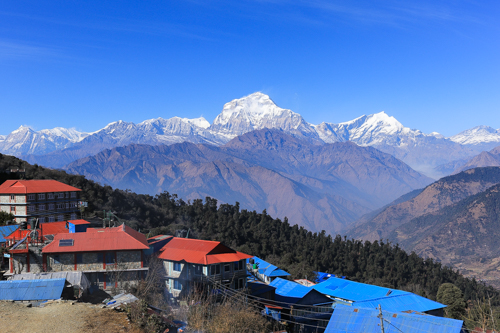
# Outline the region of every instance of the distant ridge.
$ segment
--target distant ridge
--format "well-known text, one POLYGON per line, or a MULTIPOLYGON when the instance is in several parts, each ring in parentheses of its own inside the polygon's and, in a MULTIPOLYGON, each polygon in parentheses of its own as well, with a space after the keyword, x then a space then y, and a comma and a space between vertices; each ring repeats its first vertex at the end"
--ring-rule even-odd
POLYGON ((238 136, 225 145, 219 147, 202 144, 182 143, 166 146, 132 145, 105 150, 98 154, 75 161, 66 167, 66 171, 84 175, 88 178, 120 188, 128 188, 139 193, 155 194, 165 191, 178 194, 187 199, 213 197, 222 202, 238 202, 247 209, 261 211, 265 208, 270 215, 282 218, 287 216, 292 223, 297 223, 315 231, 325 230, 329 232, 336 233, 361 216, 409 191, 427 185, 432 180, 415 171, 396 158, 370 147, 360 147, 350 142, 318 145, 298 139, 280 130, 261 129, 238 136))
POLYGON ((446 174, 448 169, 434 168, 454 161, 468 159, 488 147, 492 148, 500 143, 500 132, 489 127, 481 126, 460 133, 448 139, 437 133, 426 134, 404 126, 394 118, 383 112, 359 117, 351 121, 340 123, 323 123, 316 125, 308 123, 301 115, 290 110, 281 108, 274 103, 269 96, 260 92, 256 92, 242 98, 232 100, 224 105, 222 111, 211 124, 203 118, 191 119, 175 117, 168 119, 161 118, 146 120, 138 124, 120 121, 114 122, 101 129, 91 133, 86 133, 58 128, 51 130, 33 131, 23 127, 7 135, 0 136, 0 152, 21 157, 33 163, 59 168, 80 158, 93 155, 103 150, 135 143, 152 145, 169 144, 185 142, 209 144, 219 146, 238 136, 252 131, 266 128, 279 129, 290 135, 310 143, 319 144, 351 141, 361 146, 370 146, 390 154, 403 161, 415 169, 433 178, 438 178, 446 174))

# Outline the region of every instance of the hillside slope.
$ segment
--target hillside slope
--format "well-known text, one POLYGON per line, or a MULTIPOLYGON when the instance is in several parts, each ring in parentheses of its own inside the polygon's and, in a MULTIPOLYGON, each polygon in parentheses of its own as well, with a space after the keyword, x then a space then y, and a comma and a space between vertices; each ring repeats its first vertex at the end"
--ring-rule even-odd
POLYGON ((456 175, 446 177, 439 180, 426 187, 420 194, 411 199, 388 207, 374 217, 361 223, 356 223, 354 228, 348 231, 347 235, 354 238, 370 240, 385 239, 398 227, 421 215, 434 212, 458 202, 470 196, 484 191, 488 188, 496 184, 500 183, 500 168, 496 167, 487 167, 468 170, 456 175))
POLYGON ((245 134, 234 139, 225 146, 219 147, 186 143, 163 146, 134 145, 104 151, 94 156, 85 158, 68 165, 66 169, 70 172, 84 175, 91 179, 124 189, 128 188, 137 192, 153 194, 170 191, 190 200, 209 196, 224 202, 238 201, 243 208, 261 211, 265 208, 270 215, 282 218, 288 216, 290 221, 317 231, 324 230, 334 233, 343 229, 355 219, 413 189, 425 186, 431 181, 393 157, 369 147, 360 147, 352 143, 338 143, 322 145, 311 144, 277 130, 264 129, 245 134))

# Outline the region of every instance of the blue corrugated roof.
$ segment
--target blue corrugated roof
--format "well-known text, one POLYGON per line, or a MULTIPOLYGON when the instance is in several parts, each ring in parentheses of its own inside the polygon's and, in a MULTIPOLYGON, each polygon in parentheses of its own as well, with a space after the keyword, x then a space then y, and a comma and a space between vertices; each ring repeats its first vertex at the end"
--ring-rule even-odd
POLYGON ((353 301, 361 301, 368 300, 390 296, 393 296, 408 293, 408 292, 395 289, 392 289, 351 281, 344 279, 333 277, 312 287, 322 293, 331 296, 353 301))
POLYGON ((63 277, 62 279, 53 279, 31 280, 0 281, 0 300, 29 301, 59 299, 61 296, 66 281, 63 277))
MULTIPOLYGON (((463 322, 459 320, 432 316, 419 313, 397 313, 383 310, 384 326, 386 333, 423 333, 427 332, 432 333, 438 332, 443 333, 460 333, 463 322)), ((343 333, 347 332, 356 333, 377 333, 381 332, 380 321, 378 317, 379 311, 374 309, 356 308, 337 304, 326 329, 324 333, 343 333)))
POLYGON ((5 226, 0 226, 0 243, 2 243, 6 242, 5 236, 6 237, 13 233, 13 232, 19 228, 19 225, 9 225, 5 226))
POLYGON ((319 283, 325 281, 331 277, 335 277, 335 275, 333 274, 328 273, 324 272, 318 272, 314 271, 314 272, 316 275, 316 280, 315 278, 314 282, 319 283))
POLYGON ((313 289, 311 287, 307 287, 295 282, 286 280, 280 278, 276 278, 275 280, 270 283, 270 285, 276 288, 275 294, 287 297, 302 298, 313 289))
MULTIPOLYGON (((269 263, 257 257, 253 257, 255 263, 258 264, 258 268, 259 273, 266 275, 264 276, 274 277, 285 276, 289 276, 290 274, 284 270, 280 269, 276 266, 269 263)), ((249 259, 247 259, 248 263, 249 259)))
POLYGON ((406 294, 386 297, 379 299, 357 302, 353 303, 354 306, 359 307, 370 308, 374 309, 380 304, 384 308, 388 309, 388 310, 397 312, 402 311, 412 310, 421 312, 425 312, 433 310, 440 309, 447 306, 412 293, 408 293, 406 294))
POLYGON ((391 311, 401 311, 412 310, 422 312, 443 308, 445 305, 414 294, 406 291, 375 286, 333 277, 312 287, 314 289, 326 295, 354 302, 353 306, 359 307, 376 308, 379 304, 391 311))

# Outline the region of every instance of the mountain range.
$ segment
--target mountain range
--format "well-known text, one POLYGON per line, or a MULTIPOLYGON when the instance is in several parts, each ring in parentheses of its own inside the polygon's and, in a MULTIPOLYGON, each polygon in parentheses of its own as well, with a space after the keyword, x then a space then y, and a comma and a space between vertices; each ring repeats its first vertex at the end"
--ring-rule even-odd
POLYGON ((141 193, 157 194, 166 191, 177 194, 186 200, 210 196, 224 203, 240 202, 242 208, 260 211, 265 210, 272 216, 289 219, 290 223, 304 226, 313 231, 325 230, 330 233, 337 233, 362 215, 390 202, 405 193, 429 184, 432 180, 422 175, 392 156, 371 147, 361 147, 351 142, 339 142, 320 145, 299 139, 278 129, 262 129, 243 134, 220 146, 184 142, 170 145, 131 145, 105 150, 95 155, 80 159, 66 166, 66 170, 112 186, 141 193))
POLYGON ((80 158, 93 155, 103 150, 135 143, 152 145, 169 144, 185 142, 209 144, 219 146, 224 145, 237 136, 256 130, 267 128, 279 129, 292 136, 313 144, 321 145, 331 143, 351 141, 361 146, 370 146, 392 155, 409 165, 416 170, 434 178, 438 178, 449 173, 451 168, 441 166, 451 163, 460 164, 484 150, 489 150, 500 145, 500 131, 486 126, 479 126, 448 138, 436 133, 426 134, 418 130, 405 127, 393 117, 383 112, 359 117, 351 121, 340 123, 330 123, 324 122, 318 125, 310 124, 299 114, 287 109, 280 108, 265 94, 258 92, 225 104, 221 112, 211 124, 203 118, 191 119, 175 117, 168 119, 159 118, 144 121, 138 124, 121 121, 111 123, 102 129, 91 133, 85 133, 70 129, 57 128, 50 130, 35 131, 24 126, 5 136, 0 136, 0 152, 21 157, 29 162, 57 168, 62 167, 80 158))
POLYGON ((419 255, 436 259, 444 263, 452 265, 468 275, 500 283, 500 251, 498 246, 500 215, 500 167, 485 167, 470 169, 441 179, 431 184, 424 189, 415 191, 377 211, 366 215, 354 223, 347 236, 359 239, 370 240, 386 239, 401 246, 408 251, 414 251, 419 255))

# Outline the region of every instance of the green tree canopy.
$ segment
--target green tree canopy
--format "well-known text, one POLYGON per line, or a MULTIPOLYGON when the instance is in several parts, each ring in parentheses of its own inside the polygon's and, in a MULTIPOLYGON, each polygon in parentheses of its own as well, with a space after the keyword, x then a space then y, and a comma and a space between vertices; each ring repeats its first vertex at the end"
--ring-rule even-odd
POLYGON ((461 291, 458 287, 451 283, 443 283, 439 288, 437 294, 437 301, 448 306, 445 310, 446 316, 450 318, 458 319, 462 318, 465 312, 466 305, 461 291))

